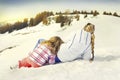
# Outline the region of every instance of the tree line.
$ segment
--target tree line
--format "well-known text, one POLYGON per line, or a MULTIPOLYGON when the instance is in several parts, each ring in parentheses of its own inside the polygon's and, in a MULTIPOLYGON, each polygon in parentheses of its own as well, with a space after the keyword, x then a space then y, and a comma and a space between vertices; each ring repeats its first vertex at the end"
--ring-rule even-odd
POLYGON ((0 28, 0 33, 2 34, 6 32, 9 32, 10 33, 14 31, 14 30, 18 30, 22 29, 26 27, 30 27, 35 26, 45 19, 49 16, 53 15, 53 12, 43 11, 45 12, 40 13, 35 16, 35 18, 30 18, 30 20, 27 19, 29 18, 26 18, 22 21, 18 21, 13 24, 8 23, 4 25, 3 24, 0 28))
MULTIPOLYGON (((84 14, 84 18, 88 17, 87 16, 87 15, 91 15, 96 16, 100 14, 97 10, 85 11, 81 10, 83 11, 73 10, 72 12, 68 10, 64 11, 66 12, 57 12, 54 14, 53 12, 45 11, 37 14, 34 18, 29 18, 31 19, 26 18, 22 21, 18 21, 13 24, 8 23, 4 25, 3 24, 0 28, 0 33, 2 34, 6 32, 9 32, 10 33, 14 31, 14 30, 18 30, 22 29, 26 27, 32 27, 37 25, 41 22, 43 22, 44 25, 49 25, 53 19, 56 23, 60 23, 61 28, 62 27, 66 25, 70 26, 72 21, 74 20, 72 19, 76 19, 78 22, 80 19, 80 15, 78 14, 84 14), (55 16, 53 18, 51 18, 49 17, 51 16, 55 16), (73 16, 67 16, 69 15, 75 15, 73 16), (53 15, 58 15, 56 16, 53 15)), ((104 11, 103 14, 104 15, 111 15, 113 16, 120 17, 120 15, 119 15, 115 12, 113 13, 104 11)))
POLYGON ((117 12, 111 13, 113 12, 108 12, 104 11, 103 14, 104 15, 109 15, 117 17, 120 17, 120 14, 119 16, 117 12))

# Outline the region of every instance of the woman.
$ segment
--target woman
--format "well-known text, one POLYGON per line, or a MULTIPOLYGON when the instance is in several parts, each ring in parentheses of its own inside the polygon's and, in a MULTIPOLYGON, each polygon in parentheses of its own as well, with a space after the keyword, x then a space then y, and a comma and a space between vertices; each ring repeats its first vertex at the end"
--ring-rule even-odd
POLYGON ((93 24, 89 23, 80 31, 80 30, 73 33, 72 38, 69 38, 71 39, 67 42, 66 42, 60 46, 60 50, 58 51, 57 56, 55 59, 56 59, 56 63, 63 62, 72 61, 78 59, 83 59, 93 61, 94 57, 94 38, 95 38, 94 34, 95 28, 93 24))

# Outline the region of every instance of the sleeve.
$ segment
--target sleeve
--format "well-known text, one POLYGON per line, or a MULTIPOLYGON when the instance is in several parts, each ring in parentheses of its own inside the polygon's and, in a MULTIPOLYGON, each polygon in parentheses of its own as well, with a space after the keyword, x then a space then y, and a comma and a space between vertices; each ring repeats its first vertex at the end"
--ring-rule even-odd
POLYGON ((46 39, 39 39, 34 48, 35 49, 39 44, 45 40, 46 39))
POLYGON ((50 55, 49 58, 49 62, 48 60, 49 64, 55 64, 55 55, 50 55))

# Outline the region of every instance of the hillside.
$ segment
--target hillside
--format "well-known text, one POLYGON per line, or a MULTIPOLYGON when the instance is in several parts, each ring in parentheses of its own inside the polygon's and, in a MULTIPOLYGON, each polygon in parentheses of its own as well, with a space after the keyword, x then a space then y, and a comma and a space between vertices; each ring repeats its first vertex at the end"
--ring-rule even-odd
POLYGON ((86 18, 82 18, 85 16, 81 15, 80 16, 80 21, 73 20, 72 24, 70 26, 66 26, 61 28, 59 24, 54 23, 47 26, 40 24, 34 27, 29 28, 25 28, 21 30, 12 32, 13 33, 7 34, 9 33, 1 34, 0 35, 0 64, 0 80, 89 80, 119 80, 120 78, 120 68, 119 70, 120 63, 119 65, 120 59, 120 36, 119 38, 120 30, 120 26, 119 28, 120 22, 120 18, 111 16, 100 15, 95 17, 89 16, 86 18), (27 53, 33 49, 36 43, 39 38, 43 38, 47 39, 53 35, 57 35, 61 37, 64 41, 67 40, 68 35, 73 31, 77 30, 85 26, 88 22, 92 23, 94 24, 96 28, 95 33, 96 38, 95 39, 95 60, 91 63, 88 61, 81 60, 77 60, 72 62, 62 63, 54 65, 50 65, 38 68, 23 68, 15 70, 11 70, 10 71, 9 66, 14 64, 19 60, 25 57, 25 56, 29 54, 27 53))

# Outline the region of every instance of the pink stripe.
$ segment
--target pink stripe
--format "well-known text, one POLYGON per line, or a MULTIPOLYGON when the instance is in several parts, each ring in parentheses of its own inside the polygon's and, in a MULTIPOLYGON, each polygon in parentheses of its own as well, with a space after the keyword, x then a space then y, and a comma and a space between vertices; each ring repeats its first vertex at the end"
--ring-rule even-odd
POLYGON ((46 58, 44 53, 39 55, 43 58, 43 59, 48 60, 48 54, 46 58))
POLYGON ((34 50, 34 52, 35 52, 45 60, 48 60, 48 57, 44 56, 47 55, 48 56, 47 52, 45 52, 40 46, 39 48, 43 51, 41 52, 37 49, 34 50))
POLYGON ((48 55, 49 50, 45 48, 42 48, 40 45, 39 48, 34 51, 38 51, 36 52, 40 53, 38 49, 40 48, 43 52, 46 52, 44 53, 48 55))
POLYGON ((45 64, 42 62, 40 56, 39 58, 35 56, 34 55, 33 53, 31 56, 34 60, 36 62, 40 64, 41 65, 45 64))
POLYGON ((51 53, 49 49, 44 46, 42 46, 41 49, 46 53, 49 55, 51 55, 48 53, 51 53), (43 49, 43 47, 44 47, 44 48, 43 49))
POLYGON ((33 54, 29 57, 32 57, 37 63, 38 61, 38 60, 33 54))
POLYGON ((45 47, 45 48, 40 47, 43 52, 43 53, 39 55, 44 58, 46 60, 48 60, 48 56, 47 58, 45 55, 49 56, 49 53, 48 55, 49 50, 45 47))

